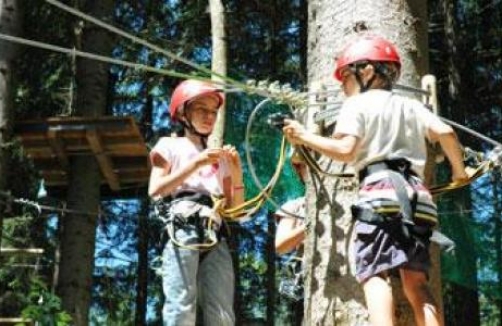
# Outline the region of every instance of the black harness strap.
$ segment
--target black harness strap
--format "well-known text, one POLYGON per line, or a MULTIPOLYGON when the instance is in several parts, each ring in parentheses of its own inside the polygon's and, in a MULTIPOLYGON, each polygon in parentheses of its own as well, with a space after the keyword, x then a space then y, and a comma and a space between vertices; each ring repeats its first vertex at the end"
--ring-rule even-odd
MULTIPOLYGON (((417 229, 414 219, 418 197, 417 191, 413 190, 410 199, 406 186, 410 184, 409 181, 410 176, 416 176, 416 174, 411 168, 411 163, 405 159, 396 159, 392 160, 387 160, 371 163, 359 172, 359 179, 361 183, 368 175, 386 170, 388 176, 391 181, 396 193, 400 208, 402 218, 400 232, 392 232, 397 239, 401 239, 403 243, 411 243, 413 236, 410 231, 417 229)), ((369 223, 380 223, 391 220, 379 214, 376 214, 370 207, 352 206, 352 214, 357 219, 369 223)), ((455 246, 454 242, 443 234, 437 231, 433 231, 430 240, 438 244, 444 250, 448 252, 453 250, 455 246)), ((415 240, 418 240, 415 236, 415 240)))
MULTIPOLYGON (((200 243, 204 243, 207 239, 209 235, 208 232, 215 232, 218 242, 229 236, 227 228, 223 220, 221 225, 219 225, 217 229, 210 229, 209 224, 209 218, 204 216, 201 217, 198 212, 185 218, 180 217, 170 213, 170 206, 177 201, 192 201, 204 206, 213 207, 213 200, 210 195, 192 191, 183 191, 173 195, 167 196, 155 202, 155 206, 160 219, 174 228, 180 228, 188 224, 196 227, 197 232, 200 243)), ((204 259, 211 250, 200 250, 200 262, 204 259)), ((169 241, 169 235, 166 235, 166 241, 169 241)))
POLYGON ((413 190, 411 198, 408 195, 406 188, 407 184, 409 184, 408 180, 411 175, 417 175, 410 169, 411 163, 404 159, 397 159, 395 160, 386 160, 370 164, 363 169, 359 174, 360 183, 367 176, 371 174, 383 171, 387 171, 389 179, 390 179, 395 190, 396 194, 401 210, 403 223, 409 225, 413 225, 415 224, 413 220, 415 215, 417 199, 417 193, 413 190))

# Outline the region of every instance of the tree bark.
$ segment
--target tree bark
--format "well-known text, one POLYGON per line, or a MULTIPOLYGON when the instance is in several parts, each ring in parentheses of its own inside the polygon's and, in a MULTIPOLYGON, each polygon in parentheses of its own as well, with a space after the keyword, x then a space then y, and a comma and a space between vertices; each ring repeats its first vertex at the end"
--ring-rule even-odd
MULTIPOLYGON (((224 7, 221 0, 209 0, 211 22, 212 48, 212 71, 220 75, 226 75, 227 71, 227 47, 225 25, 225 14, 224 7)), ((209 139, 209 147, 222 147, 224 139, 225 115, 225 106, 221 106, 214 129, 209 139)), ((216 81, 221 80, 218 76, 212 76, 216 81)))
MULTIPOLYGON (((63 217, 61 221, 61 260, 57 291, 61 298, 63 307, 72 317, 75 325, 89 325, 88 315, 91 302, 92 280, 94 268, 95 239, 100 199, 101 173, 96 159, 92 156, 79 156, 71 159, 68 174, 69 185, 67 197, 68 209, 86 213, 72 213, 63 217)), ((100 63, 85 59, 78 59, 76 76, 77 86, 77 99, 75 109, 75 115, 89 117, 101 117, 106 110, 108 82, 108 64, 100 63)), ((77 35, 76 45, 79 50, 109 56, 113 47, 110 33, 90 24, 84 27, 82 34, 77 35)), ((113 16, 114 0, 90 1, 80 1, 82 11, 100 19, 108 19, 113 16)))
POLYGON ((146 325, 147 310, 148 282, 148 220, 149 204, 148 200, 142 200, 140 213, 138 217, 138 241, 137 245, 138 253, 137 282, 136 291, 137 292, 136 299, 135 326, 142 326, 146 325))
MULTIPOLYGON (((368 318, 361 286, 355 280, 353 273, 350 205, 356 198, 357 185, 355 180, 345 181, 328 177, 320 178, 313 177, 307 184, 307 212, 309 223, 305 247, 306 271, 306 280, 305 325, 366 325, 368 318)), ((350 1, 317 0, 309 2, 308 63, 308 76, 309 84, 316 83, 331 86, 335 85, 333 60, 344 45, 360 31, 367 30, 385 37, 394 42, 400 51, 403 64, 400 83, 416 87, 420 87, 420 77, 428 71, 427 33, 426 1, 374 1, 370 0, 350 1)), ((397 325, 413 325, 413 314, 402 294, 400 287, 395 287, 397 291, 396 309, 397 325)), ((325 168, 330 167, 330 172, 340 172, 343 167, 335 162, 330 163, 323 158, 320 162, 325 168)), ((327 137, 331 132, 330 128, 325 128, 320 132, 327 137)))
POLYGON ((267 268, 266 275, 266 285, 267 289, 266 308, 266 326, 273 326, 275 323, 275 315, 276 289, 276 266, 275 261, 276 257, 275 248, 276 221, 273 213, 269 212, 267 215, 267 234, 268 232, 266 247, 266 253, 265 251, 267 268))
MULTIPOLYGON (((18 47, 12 43, 2 41, 0 44, 0 191, 4 192, 8 191, 8 185, 7 178, 9 171, 9 156, 8 145, 12 137, 12 123, 13 115, 12 76, 13 62, 18 52, 18 47)), ((0 32, 11 35, 19 35, 21 31, 21 22, 20 11, 21 1, 17 0, 0 0, 0 32)), ((3 217, 7 207, 2 200, 0 202, 0 247, 1 245, 1 232, 3 224, 3 217)))

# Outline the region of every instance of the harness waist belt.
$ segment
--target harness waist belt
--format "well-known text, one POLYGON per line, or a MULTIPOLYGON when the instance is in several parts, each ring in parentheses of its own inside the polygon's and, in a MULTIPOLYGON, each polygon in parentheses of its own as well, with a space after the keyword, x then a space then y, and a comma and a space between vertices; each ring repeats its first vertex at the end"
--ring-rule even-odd
POLYGON ((197 203, 211 207, 213 206, 213 201, 211 197, 211 196, 197 192, 193 191, 184 191, 171 195, 170 195, 164 198, 164 200, 169 202, 175 200, 180 200, 180 199, 192 201, 197 202, 197 203))
POLYGON ((382 171, 387 170, 391 170, 399 172, 407 176, 411 175, 415 176, 417 175, 411 168, 411 164, 408 160, 404 159, 390 159, 388 160, 378 161, 369 164, 359 171, 358 177, 360 182, 366 177, 371 174, 382 171))

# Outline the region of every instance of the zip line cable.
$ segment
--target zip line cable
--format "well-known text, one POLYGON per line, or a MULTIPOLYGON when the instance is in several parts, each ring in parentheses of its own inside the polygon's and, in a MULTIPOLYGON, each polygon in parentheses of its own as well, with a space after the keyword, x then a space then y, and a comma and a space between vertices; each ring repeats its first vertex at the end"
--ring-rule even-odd
MULTIPOLYGON (((256 93, 265 97, 270 97, 275 98, 274 94, 256 88, 221 74, 178 55, 170 51, 164 49, 141 38, 135 36, 120 29, 82 12, 70 6, 64 4, 56 0, 45 0, 46 2, 67 12, 83 19, 107 30, 130 40, 136 43, 143 45, 152 50, 158 53, 160 53, 172 59, 183 63, 197 70, 205 73, 211 76, 215 76, 227 82, 227 84, 222 83, 221 81, 208 79, 217 84, 236 86, 248 93, 256 93)), ((402 85, 398 85, 398 88, 403 90, 412 91, 426 95, 430 94, 429 92, 421 89, 417 89, 410 86, 402 85)), ((193 76, 189 76, 196 79, 199 77, 193 76)), ((338 90, 335 91, 339 93, 339 86, 337 84, 338 90)))
POLYGON ((14 36, 0 33, 0 39, 11 42, 25 45, 75 56, 82 57, 84 58, 132 68, 136 70, 142 70, 172 77, 185 78, 194 78, 194 76, 187 74, 155 67, 123 60, 83 51, 62 47, 55 45, 14 36))
MULTIPOLYGON (((79 57, 97 61, 126 67, 141 71, 145 71, 167 76, 185 79, 196 79, 206 81, 211 79, 167 69, 159 68, 148 65, 114 58, 107 56, 79 50, 72 48, 68 48, 48 43, 0 33, 0 40, 6 41, 19 44, 70 55, 72 58, 79 57)), ((242 88, 243 83, 237 83, 240 85, 228 84, 211 80, 213 83, 232 88, 225 89, 225 93, 246 92, 252 94, 257 94, 264 97, 271 98, 282 101, 286 100, 282 97, 274 96, 271 92, 265 91, 261 88, 252 87, 248 85, 242 88)), ((309 91, 305 93, 299 93, 299 96, 305 98, 312 95, 338 94, 340 91, 338 88, 333 90, 329 90, 309 91)), ((318 106, 331 105, 340 106, 341 101, 333 101, 309 103, 305 101, 304 106, 318 106)), ((423 90, 403 85, 396 85, 396 87, 410 92, 420 92, 423 90)), ((319 113, 320 116, 328 115, 331 113, 325 110, 319 113)), ((324 118, 318 117, 317 120, 321 120, 324 118)), ((328 111, 338 109, 329 109, 328 111)), ((428 94, 425 90, 424 94, 428 94)))
POLYGON ((474 130, 470 128, 460 124, 448 119, 441 117, 440 117, 443 121, 476 137, 482 140, 495 146, 496 147, 502 147, 502 143, 499 142, 474 130))
POLYGON ((35 201, 23 198, 17 198, 9 194, 10 193, 0 192, 0 196, 5 197, 0 199, 0 200, 7 203, 10 202, 17 204, 34 208, 37 212, 39 216, 43 210, 47 211, 61 213, 66 213, 78 215, 91 216, 103 216, 103 213, 99 211, 95 212, 84 211, 72 209, 58 207, 45 205, 39 203, 35 201))
MULTIPOLYGON (((160 53, 172 59, 183 63, 197 70, 205 73, 211 76, 215 76, 226 82, 230 85, 237 86, 247 91, 256 92, 257 90, 244 83, 235 80, 229 77, 213 71, 203 66, 175 54, 149 42, 133 35, 82 12, 72 7, 66 5, 56 0, 46 0, 46 2, 63 10, 73 15, 81 18, 98 26, 132 41, 145 46, 150 49, 158 53, 160 53)), ((222 84, 219 80, 212 80, 213 83, 222 84)), ((197 79, 196 75, 190 77, 197 79)))
MULTIPOLYGON (((74 48, 67 48, 44 42, 37 41, 10 35, 0 33, 0 40, 4 40, 10 42, 47 50, 61 53, 76 57, 76 56, 101 62, 123 66, 137 70, 147 71, 167 76, 185 79, 195 79, 205 81, 209 81, 228 87, 223 91, 227 93, 246 92, 250 94, 256 94, 265 97, 270 97, 280 101, 287 101, 287 93, 286 95, 278 93, 274 95, 273 92, 264 90, 258 82, 258 87, 246 86, 245 90, 241 86, 232 84, 225 84, 221 82, 214 82, 208 78, 161 68, 154 67, 147 65, 114 58, 106 56, 78 50, 74 48)), ((303 97, 306 95, 300 92, 298 97, 303 97)))

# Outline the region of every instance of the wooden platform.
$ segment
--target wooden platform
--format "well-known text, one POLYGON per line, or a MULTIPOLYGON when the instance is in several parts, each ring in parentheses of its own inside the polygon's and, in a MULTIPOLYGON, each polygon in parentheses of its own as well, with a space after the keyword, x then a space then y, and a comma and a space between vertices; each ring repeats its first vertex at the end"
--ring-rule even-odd
POLYGON ((125 188, 144 187, 148 182, 150 168, 148 158, 148 150, 136 124, 132 117, 112 117, 90 118, 68 117, 57 117, 44 120, 23 121, 15 125, 15 133, 20 139, 27 155, 32 158, 36 168, 40 171, 47 187, 66 188, 68 181, 68 174, 71 158, 84 155, 91 155, 95 157, 100 166, 103 184, 107 185, 113 191, 119 191, 125 188))
POLYGON ((0 326, 15 325, 34 325, 33 321, 30 319, 26 319, 19 317, 20 318, 1 317, 0 318, 0 326))

